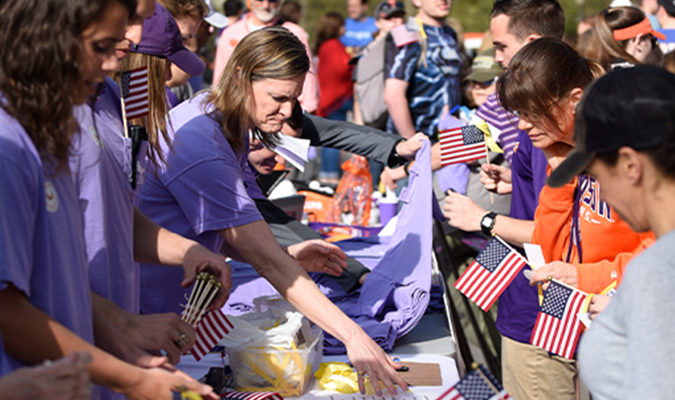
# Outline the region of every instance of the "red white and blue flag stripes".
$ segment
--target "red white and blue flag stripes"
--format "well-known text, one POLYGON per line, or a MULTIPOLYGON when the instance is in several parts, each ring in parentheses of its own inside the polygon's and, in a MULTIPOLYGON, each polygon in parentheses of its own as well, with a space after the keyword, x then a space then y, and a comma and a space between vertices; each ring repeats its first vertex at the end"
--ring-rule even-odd
POLYGON ((479 254, 457 281, 454 286, 486 312, 515 277, 522 267, 528 264, 526 259, 496 235, 479 254))
POLYGON ((445 166, 458 163, 464 163, 477 160, 486 157, 486 148, 485 135, 479 128, 474 125, 469 125, 462 127, 457 127, 439 132, 438 137, 439 137, 441 156, 441 165, 445 166))
POLYGON ((126 117, 128 119, 140 118, 149 114, 148 100, 148 72, 147 67, 141 67, 136 69, 124 72, 121 77, 121 85, 122 96, 124 100, 126 117))
POLYGON ((479 366, 470 372, 459 382, 440 396, 437 400, 503 400, 512 399, 506 391, 493 375, 483 366, 479 366))
POLYGON ((584 308, 588 294, 559 283, 555 281, 551 281, 549 286, 545 293, 530 341, 534 345, 565 358, 572 359, 575 351, 582 328, 578 315, 584 308))

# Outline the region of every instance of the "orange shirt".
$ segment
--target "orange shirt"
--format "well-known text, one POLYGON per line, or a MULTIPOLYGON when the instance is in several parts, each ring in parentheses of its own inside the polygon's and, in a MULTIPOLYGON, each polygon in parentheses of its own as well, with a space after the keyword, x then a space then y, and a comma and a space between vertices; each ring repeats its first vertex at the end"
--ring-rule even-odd
POLYGON ((547 185, 542 189, 535 215, 535 228, 533 233, 532 242, 541 246, 546 262, 558 261, 569 262, 577 266, 578 289, 590 293, 599 293, 614 281, 620 283, 625 267, 632 258, 653 243, 655 239, 652 232, 638 234, 629 227, 608 204, 600 200, 600 185, 593 177, 587 177, 580 190, 578 210, 578 219, 581 250, 577 245, 572 245, 572 224, 574 212, 575 192, 580 178, 560 188, 554 189, 547 185))

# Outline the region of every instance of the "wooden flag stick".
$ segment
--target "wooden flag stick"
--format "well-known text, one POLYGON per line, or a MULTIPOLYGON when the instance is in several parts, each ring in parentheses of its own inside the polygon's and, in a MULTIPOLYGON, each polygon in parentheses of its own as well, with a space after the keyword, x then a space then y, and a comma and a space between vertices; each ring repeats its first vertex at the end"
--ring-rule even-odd
POLYGON ((201 311, 207 296, 210 292, 212 287, 215 280, 212 276, 208 276, 205 280, 206 282, 205 287, 199 295, 196 306, 194 308, 194 315, 193 313, 194 318, 189 322, 194 325, 196 324, 197 316, 201 311))
MULTIPOLYGON (((210 294, 207 300, 203 306, 199 314, 193 323, 193 327, 197 328, 196 327, 199 322, 205 313, 208 307, 219 291, 222 286, 223 285, 219 282, 215 282, 214 286, 213 284, 213 289, 214 289, 210 294)), ((215 281, 215 277, 214 279, 213 276, 211 278, 215 281)))
POLYGON ((123 93, 122 85, 120 83, 120 95, 121 107, 122 117, 124 132, 124 137, 127 138, 129 137, 128 128, 128 123, 126 115, 125 104, 123 93))
MULTIPOLYGON (((487 140, 487 137, 484 136, 485 143, 486 161, 488 166, 490 166, 489 151, 487 140)), ((490 193, 491 204, 494 204, 494 198, 493 193, 491 190, 490 193)))
POLYGON ((197 281, 193 287, 193 290, 186 307, 185 318, 183 318, 186 322, 191 323, 192 318, 196 305, 197 300, 202 290, 203 284, 206 279, 206 273, 201 273, 197 275, 197 281))

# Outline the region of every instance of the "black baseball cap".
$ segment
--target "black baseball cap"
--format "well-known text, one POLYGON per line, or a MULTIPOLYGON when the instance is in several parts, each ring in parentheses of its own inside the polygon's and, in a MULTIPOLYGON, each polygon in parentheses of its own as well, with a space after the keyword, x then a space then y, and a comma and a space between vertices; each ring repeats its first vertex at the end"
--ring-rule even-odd
POLYGON ((666 10, 666 11, 672 15, 675 15, 675 0, 658 0, 658 4, 662 5, 666 10))
POLYGON ((390 18, 395 15, 405 15, 405 8, 404 4, 400 1, 390 0, 384 0, 379 3, 376 7, 374 11, 374 15, 375 19, 386 18, 384 19, 390 18))
POLYGON ((563 186, 584 170, 596 154, 614 152, 626 146, 639 150, 656 146, 670 140, 675 140, 675 75, 663 69, 651 66, 642 65, 631 68, 614 70, 591 84, 577 107, 575 126, 575 148, 547 180, 548 185, 555 187, 563 186))

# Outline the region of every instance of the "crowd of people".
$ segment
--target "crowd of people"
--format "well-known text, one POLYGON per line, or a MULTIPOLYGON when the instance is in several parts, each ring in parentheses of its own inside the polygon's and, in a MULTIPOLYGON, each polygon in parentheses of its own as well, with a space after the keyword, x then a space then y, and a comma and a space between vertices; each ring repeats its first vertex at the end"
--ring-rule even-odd
POLYGON ((347 0, 347 18, 334 11, 322 16, 311 48, 309 36, 300 25, 302 9, 298 2, 274 0, 225 1, 223 16, 203 0, 3 0, 0 15, 0 237, 0 399, 170 399, 176 392, 191 390, 208 399, 219 395, 174 367, 195 342, 196 330, 178 316, 197 274, 209 272, 222 286, 209 309, 219 308, 227 302, 231 271, 225 256, 248 263, 302 313, 344 345, 364 394, 366 375, 379 395, 408 390, 395 362, 359 326, 320 292, 308 273, 321 272, 333 277, 346 293, 359 288, 370 270, 269 201, 255 180, 285 161, 274 151, 282 135, 305 138, 322 149, 321 177, 330 182, 339 178, 340 151, 363 155, 372 162, 371 171, 391 188, 405 187, 412 160, 424 141, 432 142, 432 166, 437 173, 448 225, 462 232, 498 235, 518 249, 526 243, 540 244, 546 263, 528 278, 518 273, 498 302, 496 327, 501 334, 501 379, 514 399, 577 399, 582 381, 595 399, 668 398, 675 386, 669 367, 673 310, 667 299, 673 267, 669 247, 673 229, 675 125, 675 56, 672 52, 675 4, 669 0, 606 9, 585 21, 577 41, 564 36, 565 16, 557 0, 496 0, 489 16, 490 26, 483 46, 471 62, 455 24, 448 21, 451 0, 412 0, 417 14, 408 18, 402 1, 386 0, 376 5, 371 18, 367 0, 347 0), (539 288, 554 279, 593 295, 588 308, 593 322, 582 338, 576 359, 565 359, 529 343, 539 309, 539 288), (499 130, 496 140, 502 151, 488 154, 490 161, 441 167, 438 130, 477 117, 499 130), (147 115, 139 115, 124 104, 129 92, 128 71, 147 70, 147 115), (213 57, 204 49, 215 40, 213 57))

